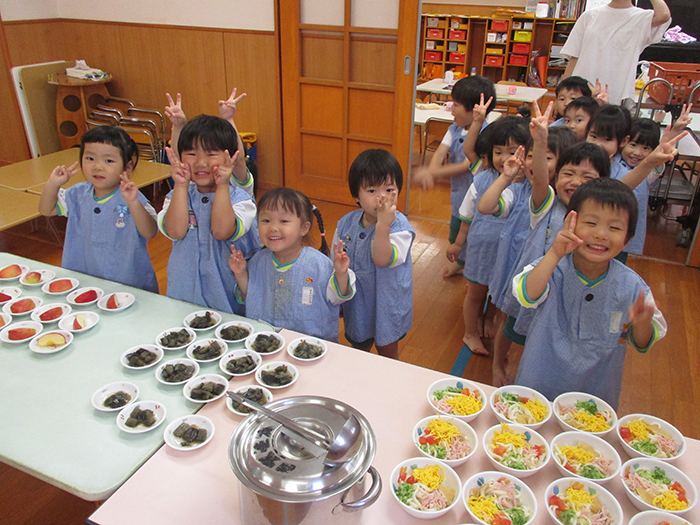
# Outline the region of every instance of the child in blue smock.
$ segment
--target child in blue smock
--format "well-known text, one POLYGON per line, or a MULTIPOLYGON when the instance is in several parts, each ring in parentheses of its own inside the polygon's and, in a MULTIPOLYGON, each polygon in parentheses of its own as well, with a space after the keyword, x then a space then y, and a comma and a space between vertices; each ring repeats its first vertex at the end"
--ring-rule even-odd
POLYGON ((622 385, 623 369, 627 342, 642 354, 666 334, 666 323, 654 300, 649 288, 637 274, 614 258, 634 235, 637 216, 637 203, 632 190, 622 182, 606 178, 598 178, 581 185, 571 197, 563 227, 557 234, 550 248, 544 256, 526 267, 513 281, 513 288, 522 306, 535 309, 534 317, 527 334, 527 340, 515 383, 535 389, 551 400, 564 392, 579 391, 598 396, 617 409, 622 385))
POLYGON ((236 298, 245 305, 245 316, 254 319, 261 319, 277 327, 282 327, 338 343, 339 333, 339 305, 353 297, 355 279, 348 256, 344 251, 342 240, 334 244, 334 260, 329 259, 321 215, 304 194, 289 188, 280 187, 267 191, 258 203, 258 230, 264 249, 255 254, 247 263, 242 252, 232 247, 229 265, 237 280, 236 298), (311 227, 314 215, 316 215, 322 236, 321 252, 302 243, 311 227))
POLYGON ((228 312, 243 314, 243 308, 233 297, 235 279, 228 266, 231 244, 237 242, 246 257, 251 257, 259 245, 254 223, 256 208, 251 196, 236 185, 230 183, 231 174, 239 154, 236 132, 229 122, 219 117, 201 115, 188 121, 181 130, 178 140, 179 157, 171 148, 166 149, 171 165, 171 175, 174 181, 174 189, 167 195, 158 219, 160 230, 174 242, 168 265, 168 296, 177 299, 228 312))
POLYGON ((333 242, 343 242, 350 260, 350 266, 357 278, 355 298, 343 305, 345 336, 354 347, 369 351, 374 343, 380 356, 399 359, 398 342, 412 326, 412 279, 411 246, 415 236, 415 232, 404 215, 396 210, 397 199, 403 184, 403 174, 399 163, 390 152, 380 149, 370 149, 359 154, 350 167, 348 180, 351 194, 361 208, 344 216, 338 223, 333 242))
POLYGON ((157 234, 156 213, 150 203, 129 178, 138 161, 138 147, 123 129, 111 126, 99 126, 88 131, 81 139, 80 152, 80 168, 77 162, 69 167, 61 166, 54 169, 42 192, 38 210, 45 216, 59 215, 68 217, 62 263, 65 268, 157 293, 158 285, 147 249, 147 242, 157 234), (60 188, 82 169, 86 181, 65 189, 60 188))
POLYGON ((587 136, 588 125, 592 117, 596 114, 601 105, 592 97, 582 96, 571 101, 566 107, 564 113, 564 125, 573 131, 576 137, 576 141, 585 141, 587 136))

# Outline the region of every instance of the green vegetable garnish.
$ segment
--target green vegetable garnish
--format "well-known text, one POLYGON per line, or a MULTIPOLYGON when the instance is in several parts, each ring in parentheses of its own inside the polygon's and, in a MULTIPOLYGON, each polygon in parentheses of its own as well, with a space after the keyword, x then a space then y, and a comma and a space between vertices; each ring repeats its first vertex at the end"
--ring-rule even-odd
POLYGON ((575 525, 575 512, 570 509, 559 513, 558 518, 564 525, 575 525))
POLYGON ((442 446, 435 444, 420 444, 419 447, 425 452, 430 455, 439 459, 445 459, 447 452, 446 448, 442 446))
POLYGON ((644 470, 638 470, 637 473, 639 476, 651 481, 656 484, 660 484, 671 485, 672 483, 671 479, 668 478, 664 470, 658 467, 657 467, 652 471, 644 470))
POLYGON ((516 394, 505 393, 501 394, 504 400, 506 400, 518 403, 520 402, 520 396, 516 394))
POLYGON ((406 483, 400 483, 395 493, 402 503, 408 504, 408 500, 412 498, 415 492, 416 488, 414 484, 406 483))
POLYGON ((598 411, 597 404, 593 400, 589 401, 577 401, 576 406, 577 410, 584 410, 588 412, 592 415, 595 415, 598 411))
POLYGON ((585 465, 581 467, 580 472, 581 475, 587 478, 594 479, 604 479, 605 475, 597 468, 591 465, 585 465))
POLYGON ((434 392, 434 396, 439 400, 442 400, 446 393, 456 393, 460 394, 463 390, 456 387, 446 387, 448 388, 434 392))
POLYGON ((636 450, 647 455, 652 456, 656 454, 658 450, 658 446, 650 441, 648 440, 637 442, 638 443, 632 443, 632 447, 636 450))
POLYGON ((506 514, 510 517, 513 525, 524 525, 527 521, 527 519, 524 510, 520 507, 517 507, 509 509, 505 509, 506 514))

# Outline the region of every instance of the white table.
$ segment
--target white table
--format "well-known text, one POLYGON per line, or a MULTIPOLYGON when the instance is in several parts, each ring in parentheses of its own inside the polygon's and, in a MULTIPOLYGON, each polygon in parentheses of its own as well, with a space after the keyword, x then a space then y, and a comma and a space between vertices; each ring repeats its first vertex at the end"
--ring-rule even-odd
MULTIPOLYGON (((545 88, 537 88, 525 86, 510 86, 502 84, 495 84, 496 92, 498 101, 532 103, 542 98, 549 91, 545 88)), ((446 84, 443 78, 439 78, 417 85, 416 90, 419 91, 437 94, 450 95, 454 84, 446 84)))

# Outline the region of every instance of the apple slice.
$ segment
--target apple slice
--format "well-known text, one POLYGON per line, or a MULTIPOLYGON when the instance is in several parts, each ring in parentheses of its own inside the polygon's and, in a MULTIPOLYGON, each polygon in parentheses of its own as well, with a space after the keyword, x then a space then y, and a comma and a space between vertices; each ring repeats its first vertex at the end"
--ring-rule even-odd
POLYGON ((0 278, 6 279, 18 277, 22 271, 20 265, 14 264, 6 267, 0 270, 0 278))
POLYGON ((71 289, 73 286, 72 281, 68 279, 61 279, 51 283, 49 286, 49 291, 52 293, 57 293, 64 292, 71 289))
POLYGON ((0 328, 1 328, 6 325, 6 322, 4 318, 0 317, 0 328))
POLYGON ((49 333, 40 337, 37 341, 38 346, 44 348, 56 348, 62 346, 66 344, 66 339, 62 334, 58 333, 49 333))
POLYGON ((8 335, 9 340, 16 341, 27 339, 32 337, 36 334, 36 330, 33 328, 18 328, 9 330, 8 335))
POLYGON ((0 292, 0 302, 4 302, 8 301, 12 299, 12 296, 9 295, 4 293, 0 292))
POLYGON ((79 295, 75 298, 75 302, 80 304, 85 303, 89 303, 95 301, 97 298, 97 292, 94 290, 89 290, 79 295))
POLYGON ((107 309, 118 309, 121 305, 118 300, 118 298, 117 294, 112 294, 108 299, 106 305, 107 309))
POLYGON ((28 299, 22 299, 17 301, 11 305, 10 309, 13 314, 22 314, 30 311, 36 307, 36 303, 31 299, 27 298, 28 299))
POLYGON ((79 314, 74 318, 73 325, 73 329, 76 330, 81 330, 85 328, 87 324, 87 319, 85 315, 83 314, 79 314))
POLYGON ((29 273, 25 275, 24 280, 25 284, 37 284, 41 282, 42 278, 42 274, 39 272, 34 271, 29 273))
POLYGON ((62 315, 63 311, 63 307, 54 307, 44 312, 39 316, 41 321, 47 322, 52 321, 58 318, 62 315))

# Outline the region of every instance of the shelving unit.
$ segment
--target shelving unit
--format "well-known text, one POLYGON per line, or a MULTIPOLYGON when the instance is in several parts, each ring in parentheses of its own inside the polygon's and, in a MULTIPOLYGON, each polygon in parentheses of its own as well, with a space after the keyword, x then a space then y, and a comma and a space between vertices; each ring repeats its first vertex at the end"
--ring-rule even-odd
POLYGON ((575 24, 575 20, 559 19, 552 19, 553 27, 549 48, 547 71, 546 88, 555 87, 565 70, 567 60, 563 58, 557 58, 558 52, 563 46, 575 24), (551 77, 552 81, 548 81, 551 77))
POLYGON ((532 45, 534 41, 535 29, 535 23, 534 19, 529 17, 517 18, 513 17, 511 25, 508 49, 507 66, 505 76, 506 80, 526 83, 532 49, 532 45))
POLYGON ((510 39, 510 19, 492 19, 487 22, 487 31, 483 46, 482 75, 491 79, 494 83, 504 79, 504 77, 510 39))

